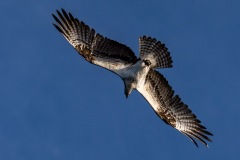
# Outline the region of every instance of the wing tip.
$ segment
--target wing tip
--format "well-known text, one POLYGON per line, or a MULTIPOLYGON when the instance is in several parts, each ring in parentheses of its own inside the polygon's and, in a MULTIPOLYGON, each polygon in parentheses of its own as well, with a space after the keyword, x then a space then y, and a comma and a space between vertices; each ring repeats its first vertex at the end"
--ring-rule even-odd
POLYGON ((57 30, 61 33, 65 35, 61 28, 57 25, 53 23, 52 23, 57 30))

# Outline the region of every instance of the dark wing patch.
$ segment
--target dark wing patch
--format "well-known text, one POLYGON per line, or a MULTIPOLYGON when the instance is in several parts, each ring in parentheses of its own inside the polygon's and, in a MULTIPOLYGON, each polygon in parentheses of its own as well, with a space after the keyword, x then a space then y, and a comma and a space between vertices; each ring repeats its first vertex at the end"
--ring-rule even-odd
POLYGON ((172 67, 172 60, 170 54, 164 44, 163 44, 159 41, 158 41, 154 38, 144 36, 139 38, 139 42, 140 46, 139 45, 140 55, 140 59, 142 59, 149 60, 151 63, 151 67, 154 68, 168 68, 172 67))
POLYGON ((194 138, 200 141, 205 145, 208 146, 205 140, 212 142, 208 135, 213 135, 207 131, 205 127, 201 125, 201 121, 197 119, 196 115, 189 109, 187 105, 182 102, 178 95, 174 95, 174 92, 171 87, 163 76, 163 75, 158 72, 154 70, 150 69, 148 74, 147 74, 144 86, 137 89, 145 98, 150 104, 158 116, 165 122, 175 128, 188 137, 197 145, 197 144, 194 138))
POLYGON ((91 28, 83 22, 78 20, 78 19, 73 17, 71 13, 66 13, 66 11, 62 9, 62 13, 57 10, 58 17, 53 14, 53 16, 57 24, 53 24, 59 32, 63 34, 63 35, 69 42, 78 52, 82 56, 91 63, 95 64, 113 71, 124 68, 135 63, 137 59, 133 51, 128 47, 122 44, 104 37, 101 35, 96 33, 94 29, 91 28))
POLYGON ((94 55, 100 57, 107 59, 114 59, 123 61, 126 63, 135 63, 137 60, 137 58, 131 49, 125 45, 119 43, 115 41, 102 36, 98 34, 97 34, 95 38, 95 39, 92 50, 94 55))

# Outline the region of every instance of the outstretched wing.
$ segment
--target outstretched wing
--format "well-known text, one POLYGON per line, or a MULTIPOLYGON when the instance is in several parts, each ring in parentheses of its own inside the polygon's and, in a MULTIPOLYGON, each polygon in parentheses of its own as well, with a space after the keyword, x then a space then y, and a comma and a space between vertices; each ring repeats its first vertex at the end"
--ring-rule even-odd
POLYGON ((158 41, 154 38, 144 36, 139 38, 139 42, 140 58, 141 59, 149 60, 151 64, 151 68, 168 68, 172 67, 172 60, 169 52, 165 45, 158 41))
POLYGON ((165 122, 175 128, 188 137, 194 142, 196 146, 198 146, 194 138, 200 140, 204 145, 208 146, 205 140, 212 141, 207 135, 213 135, 206 130, 206 129, 196 117, 188 107, 187 105, 182 102, 178 95, 174 95, 174 92, 171 87, 163 76, 163 75, 158 72, 154 70, 150 69, 146 77, 144 86, 143 85, 136 89, 142 94, 152 107, 157 115, 165 122))
POLYGON ((136 56, 130 48, 126 46, 115 41, 109 39, 101 35, 96 33, 94 29, 91 28, 83 22, 72 16, 71 13, 67 14, 65 10, 62 9, 62 14, 57 10, 58 17, 53 14, 53 16, 56 22, 54 25, 59 32, 63 34, 63 35, 73 47, 77 50, 79 54, 89 62, 95 64, 112 71, 116 73, 117 70, 123 69, 134 64, 137 60, 136 56))

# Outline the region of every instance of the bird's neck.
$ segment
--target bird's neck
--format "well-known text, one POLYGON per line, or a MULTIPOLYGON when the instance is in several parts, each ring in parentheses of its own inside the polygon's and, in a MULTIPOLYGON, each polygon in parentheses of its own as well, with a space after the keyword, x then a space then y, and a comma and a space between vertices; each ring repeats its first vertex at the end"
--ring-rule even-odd
POLYGON ((126 74, 124 78, 128 79, 132 79, 132 81, 127 83, 132 83, 133 89, 136 89, 139 85, 143 85, 143 84, 145 80, 145 78, 149 70, 149 66, 147 66, 142 60, 138 60, 140 61, 137 61, 134 65, 130 66, 126 72, 126 74))

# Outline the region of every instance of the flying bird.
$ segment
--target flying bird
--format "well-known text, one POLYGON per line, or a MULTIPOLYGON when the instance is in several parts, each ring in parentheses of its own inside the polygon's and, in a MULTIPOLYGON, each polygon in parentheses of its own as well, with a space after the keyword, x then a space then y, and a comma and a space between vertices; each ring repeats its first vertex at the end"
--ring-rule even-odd
POLYGON ((206 129, 188 107, 187 105, 183 103, 178 95, 175 95, 172 88, 162 74, 155 70, 159 68, 168 68, 172 67, 172 59, 168 50, 164 44, 154 38, 143 36, 139 38, 139 49, 140 55, 138 59, 132 50, 127 46, 116 41, 110 39, 99 34, 92 28, 91 28, 83 22, 74 17, 69 12, 68 14, 63 8, 61 12, 57 10, 57 17, 53 13, 52 15, 56 22, 53 24, 56 28, 66 39, 85 60, 91 63, 104 68, 120 76, 124 83, 124 93, 127 98, 134 89, 138 91, 148 102, 158 116, 167 124, 173 127, 185 135, 198 147, 196 140, 201 141, 204 145, 208 147, 206 140, 212 142, 208 136, 213 136, 213 134, 206 130, 206 129))

